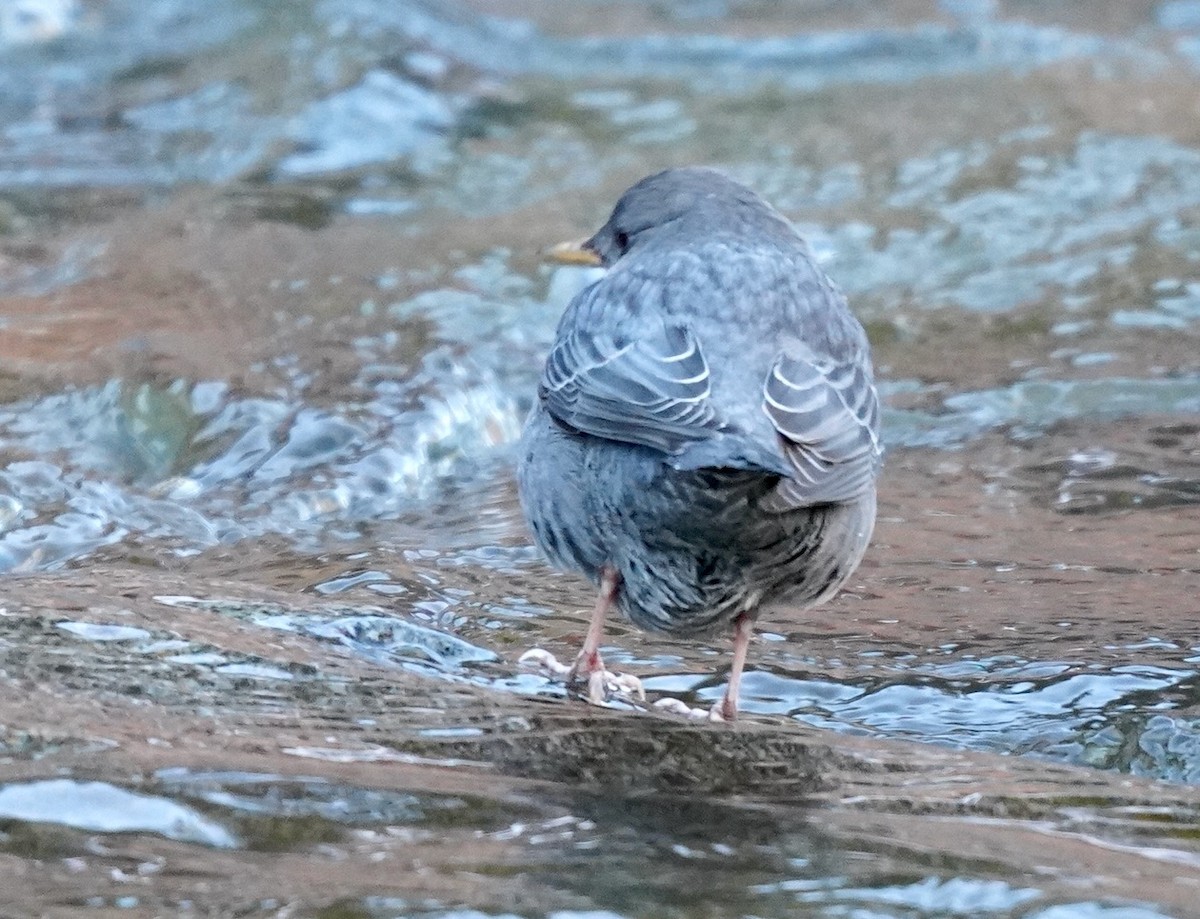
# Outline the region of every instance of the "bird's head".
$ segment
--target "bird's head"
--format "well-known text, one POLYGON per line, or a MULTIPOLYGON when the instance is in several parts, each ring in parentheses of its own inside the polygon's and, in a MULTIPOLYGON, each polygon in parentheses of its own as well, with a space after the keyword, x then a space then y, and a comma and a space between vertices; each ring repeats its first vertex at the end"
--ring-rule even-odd
POLYGON ((754 192, 716 170, 703 167, 684 167, 671 169, 646 177, 632 186, 621 196, 605 224, 591 237, 581 242, 565 243, 554 247, 547 253, 551 260, 561 263, 610 267, 628 254, 651 244, 668 247, 676 241, 686 241, 753 232, 758 235, 793 234, 790 224, 754 192))

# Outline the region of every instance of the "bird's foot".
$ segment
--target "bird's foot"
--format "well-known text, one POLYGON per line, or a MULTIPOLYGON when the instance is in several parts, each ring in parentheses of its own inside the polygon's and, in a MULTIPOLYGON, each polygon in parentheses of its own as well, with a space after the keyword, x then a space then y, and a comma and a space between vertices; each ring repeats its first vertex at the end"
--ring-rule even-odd
POLYGON ((703 720, 713 722, 723 723, 734 720, 725 714, 725 705, 723 700, 709 708, 693 707, 679 699, 669 697, 665 697, 655 701, 652 706, 657 710, 672 714, 679 715, 690 720, 703 720))
POLYGON ((587 663, 582 657, 570 666, 563 664, 552 654, 544 649, 534 648, 521 655, 517 663, 524 668, 567 683, 586 682, 586 700, 592 704, 601 705, 613 697, 631 701, 646 701, 645 691, 639 678, 630 674, 617 673, 604 669, 597 655, 595 667, 583 666, 587 663))
POLYGON ((641 680, 633 675, 613 672, 603 669, 591 672, 587 677, 587 698, 590 703, 600 705, 614 697, 626 700, 644 702, 646 696, 641 680))

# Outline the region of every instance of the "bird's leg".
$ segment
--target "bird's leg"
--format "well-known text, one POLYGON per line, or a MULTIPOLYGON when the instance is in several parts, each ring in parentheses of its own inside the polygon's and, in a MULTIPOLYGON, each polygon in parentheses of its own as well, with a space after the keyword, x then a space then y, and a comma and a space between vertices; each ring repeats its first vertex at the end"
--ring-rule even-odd
POLYGON ((731 722, 736 719, 739 699, 740 684, 750 642, 753 632, 753 621, 749 611, 744 611, 735 619, 733 660, 725 694, 720 702, 710 712, 710 720, 731 722))
POLYGON ((539 648, 525 652, 518 661, 523 667, 539 671, 552 677, 561 677, 569 684, 579 681, 587 681, 587 701, 599 705, 606 701, 610 693, 645 700, 645 692, 639 679, 635 676, 610 672, 605 669, 599 651, 603 637, 605 616, 615 601, 621 579, 616 569, 606 565, 601 571, 600 587, 583 646, 570 668, 558 662, 552 654, 539 648))
POLYGON ((599 590, 583 645, 566 677, 568 684, 586 678, 588 685, 588 699, 595 703, 603 702, 606 696, 606 673, 599 651, 603 635, 605 617, 615 600, 620 584, 620 576, 616 569, 606 565, 601 570, 599 590))
POLYGON ((612 566, 606 566, 601 569, 599 590, 583 645, 567 677, 568 683, 587 676, 604 669, 599 650, 603 635, 605 618, 615 599, 620 585, 620 575, 612 566))

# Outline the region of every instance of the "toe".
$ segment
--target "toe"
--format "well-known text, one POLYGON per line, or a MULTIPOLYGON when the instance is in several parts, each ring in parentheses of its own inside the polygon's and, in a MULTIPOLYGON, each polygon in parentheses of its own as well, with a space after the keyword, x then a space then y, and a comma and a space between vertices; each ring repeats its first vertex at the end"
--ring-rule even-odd
POLYGON ((708 710, 691 707, 681 700, 670 697, 665 697, 655 701, 652 706, 657 710, 680 716, 690 720, 707 720, 710 714, 708 710))
POLYGON ((522 654, 518 660, 518 666, 531 671, 555 678, 563 678, 569 673, 570 668, 558 661, 556 657, 550 652, 540 648, 534 648, 522 654))
POLYGON ((602 705, 607 701, 608 693, 608 689, 605 671, 596 671, 587 676, 587 699, 591 704, 598 705, 602 705))
POLYGON ((635 697, 640 701, 645 701, 646 696, 642 681, 636 676, 629 674, 608 673, 610 688, 615 693, 629 697, 635 697))
POLYGON ((712 722, 731 723, 735 721, 737 716, 736 708, 730 705, 728 699, 723 699, 711 707, 707 715, 708 720, 712 722))

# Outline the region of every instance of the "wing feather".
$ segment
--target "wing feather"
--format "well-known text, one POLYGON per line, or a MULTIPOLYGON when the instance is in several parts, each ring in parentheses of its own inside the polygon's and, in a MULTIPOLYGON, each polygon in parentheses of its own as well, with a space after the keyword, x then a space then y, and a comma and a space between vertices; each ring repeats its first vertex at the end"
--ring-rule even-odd
POLYGON ((764 410, 785 442, 785 451, 794 469, 793 475, 780 481, 768 504, 774 511, 827 503, 848 502, 871 489, 882 458, 879 436, 879 401, 866 361, 853 360, 839 362, 818 359, 812 355, 794 356, 784 354, 776 361, 764 385, 764 410))
POLYGON ((595 436, 648 446, 671 454, 722 430, 710 400, 711 381, 707 362, 693 333, 686 326, 664 323, 627 342, 609 335, 577 329, 559 338, 549 356, 541 382, 541 397, 551 414, 566 425, 595 436))

